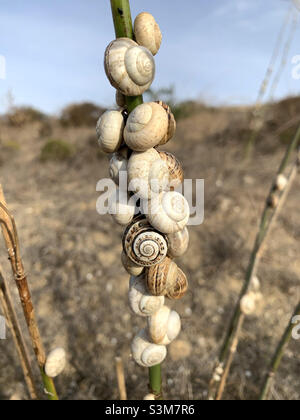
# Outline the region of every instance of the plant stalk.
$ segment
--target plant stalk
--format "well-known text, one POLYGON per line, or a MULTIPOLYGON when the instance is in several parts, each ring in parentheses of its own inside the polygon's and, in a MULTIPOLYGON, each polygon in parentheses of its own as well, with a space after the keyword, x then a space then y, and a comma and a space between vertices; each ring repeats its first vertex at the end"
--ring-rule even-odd
MULTIPOLYGON (((111 0, 111 7, 113 18, 116 38, 125 37, 132 39, 134 39, 134 35, 133 30, 131 14, 129 0, 111 0)), ((149 368, 149 377, 150 385, 151 392, 159 398, 162 398, 162 386, 161 371, 161 367, 162 366, 159 365, 149 368)), ((143 96, 137 96, 133 97, 125 97, 126 101, 127 109, 129 114, 139 105, 143 103, 143 96)))
POLYGON ((2 187, 0 183, 0 222, 4 239, 6 246, 14 277, 18 290, 25 318, 27 324, 32 345, 42 376, 44 386, 44 390, 49 400, 58 400, 58 398, 53 380, 46 375, 44 371, 46 360, 46 356, 37 323, 28 283, 20 253, 20 249, 17 230, 15 222, 7 207, 2 187))
POLYGON ((38 398, 31 367, 30 359, 20 325, 18 321, 17 317, 9 290, 7 282, 0 266, 0 302, 3 308, 4 314, 12 334, 13 339, 21 364, 24 376, 25 381, 27 386, 30 397, 33 400, 37 400, 38 398))
POLYGON ((270 390, 274 380, 274 378, 278 370, 286 349, 288 346, 292 337, 292 332, 296 325, 293 322, 294 317, 300 316, 300 302, 299 302, 289 323, 282 337, 274 355, 270 366, 268 374, 266 376, 265 381, 262 388, 260 396, 260 400, 265 400, 269 399, 270 390))
POLYGON ((230 371, 230 369, 238 344, 240 332, 242 331, 243 322, 245 317, 240 308, 241 301, 250 289, 253 277, 255 276, 264 248, 266 241, 271 229, 279 214, 284 204, 289 191, 298 172, 299 166, 299 156, 289 175, 287 184, 284 190, 280 193, 276 193, 276 188, 275 183, 278 175, 283 174, 288 165, 291 154, 295 151, 300 139, 300 125, 296 134, 288 146, 270 191, 267 197, 265 207, 262 216, 259 229, 246 273, 245 281, 233 315, 230 323, 228 331, 223 344, 215 372, 222 371, 221 380, 218 387, 215 378, 218 376, 214 374, 209 386, 209 399, 221 399, 226 385, 226 381, 230 371), (278 200, 278 204, 274 207, 270 205, 275 193, 278 200))

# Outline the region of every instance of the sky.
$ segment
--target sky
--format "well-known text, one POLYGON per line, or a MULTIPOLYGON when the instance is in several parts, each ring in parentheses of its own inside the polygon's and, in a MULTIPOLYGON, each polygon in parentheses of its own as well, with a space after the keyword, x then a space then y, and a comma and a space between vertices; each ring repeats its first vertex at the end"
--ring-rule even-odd
MULTIPOLYGON (((163 34, 162 46, 156 58, 156 77, 153 85, 154 89, 175 85, 177 100, 196 99, 215 104, 249 104, 255 102, 261 82, 264 76, 280 30, 292 0, 150 0, 130 0, 133 18, 143 10, 153 14, 160 26, 163 34)), ((104 49, 114 37, 114 33, 109 0, 0 0, 0 112, 4 112, 10 102, 9 97, 13 96, 15 105, 31 105, 45 112, 56 114, 68 103, 90 101, 108 107, 114 105, 114 91, 105 76, 103 62, 104 49), (5 80, 3 80, 3 56, 5 60, 5 80)), ((300 94, 300 80, 292 77, 293 67, 292 58, 300 54, 300 26, 299 22, 287 59, 287 63, 274 97, 281 98, 288 95, 300 94)), ((277 66, 279 65, 284 46, 282 46, 277 66)))

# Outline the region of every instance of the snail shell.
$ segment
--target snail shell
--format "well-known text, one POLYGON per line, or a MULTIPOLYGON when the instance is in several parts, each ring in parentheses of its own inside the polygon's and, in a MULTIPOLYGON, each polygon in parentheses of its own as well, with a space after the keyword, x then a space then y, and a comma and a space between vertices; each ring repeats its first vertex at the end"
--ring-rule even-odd
POLYGON ((120 172, 127 172, 129 150, 126 146, 117 152, 113 154, 111 159, 110 162, 109 168, 109 172, 111 179, 117 184, 115 185, 119 185, 119 178, 120 172))
POLYGON ((146 287, 144 274, 143 276, 137 277, 131 277, 130 281, 129 294, 129 302, 131 310, 136 314, 140 316, 145 317, 150 316, 157 312, 164 304, 165 298, 162 296, 156 296, 150 295, 146 287))
POLYGON ((133 276, 137 276, 141 275, 144 269, 143 267, 137 265, 129 259, 125 253, 123 252, 122 251, 121 258, 121 259, 123 266, 128 273, 129 274, 133 276))
POLYGON ((140 105, 134 109, 129 116, 124 131, 124 139, 129 148, 135 151, 143 152, 153 147, 158 146, 162 141, 164 145, 165 138, 168 136, 169 124, 169 120, 168 115, 164 108, 160 104, 153 102, 145 103, 140 105))
POLYGON ((111 196, 109 200, 110 202, 109 208, 109 212, 117 224, 124 226, 128 225, 133 219, 135 214, 135 205, 132 201, 129 196, 126 192, 121 191, 117 188, 115 192, 111 196))
POLYGON ((165 162, 168 168, 169 172, 169 181, 172 188, 176 188, 184 183, 184 172, 182 166, 176 157, 172 154, 168 152, 162 152, 158 151, 159 155, 161 159, 165 162))
POLYGON ((150 224, 159 231, 166 234, 172 234, 184 229, 188 222, 190 213, 188 203, 184 196, 178 192, 174 191, 170 191, 168 192, 164 192, 152 197, 150 201, 143 200, 141 204, 143 213, 145 214, 150 224))
POLYGON ((167 143, 174 135, 176 130, 176 121, 174 116, 169 106, 165 103, 161 101, 157 101, 156 103, 160 105, 160 106, 164 108, 167 114, 168 120, 168 128, 166 133, 164 137, 160 142, 159 145, 163 145, 167 143))
POLYGON ((48 358, 47 356, 45 367, 45 374, 51 378, 54 378, 61 374, 65 368, 66 364, 66 353, 64 349, 62 348, 56 348, 56 349, 49 353, 48 358))
POLYGON ((156 344, 169 345, 179 335, 181 328, 181 322, 180 317, 177 312, 172 310, 166 306, 162 306, 158 311, 148 318, 148 331, 150 339, 156 344))
POLYGON ((143 329, 137 334, 133 340, 131 347, 133 357, 137 364, 143 367, 151 367, 159 364, 163 362, 166 357, 167 353, 166 346, 154 344, 149 341, 149 338, 145 329, 143 329))
POLYGON ((129 190, 133 192, 140 198, 144 199, 148 199, 151 195, 151 185, 149 181, 154 174, 153 169, 151 173, 151 169, 155 161, 161 162, 159 154, 156 150, 152 148, 144 152, 136 152, 132 153, 128 163, 128 176, 129 190))
POLYGON ((116 102, 119 107, 124 108, 126 105, 126 101, 125 97, 121 92, 117 90, 116 93, 116 102))
POLYGON ((121 111, 109 110, 102 115, 98 121, 96 129, 99 145, 105 153, 113 153, 117 151, 120 147, 122 143, 123 139, 124 123, 124 118, 121 111))
POLYGON ((187 228, 186 227, 181 231, 177 232, 173 234, 168 235, 169 248, 168 249, 168 255, 172 258, 177 258, 183 255, 187 250, 189 243, 189 233, 187 228))
POLYGON ((288 182, 288 180, 285 175, 281 174, 279 174, 276 179, 275 187, 276 185, 276 187, 279 191, 283 191, 285 188, 288 182))
POLYGON ((134 25, 134 32, 135 38, 139 45, 143 46, 150 50, 153 55, 156 55, 161 45, 162 39, 162 34, 158 25, 152 15, 146 12, 143 12, 138 15, 135 20, 134 25))
POLYGON ((156 400, 156 398, 154 394, 148 394, 142 399, 145 400, 156 400))
POLYGON ((125 96, 135 96, 142 95, 150 86, 154 79, 155 73, 155 63, 152 55, 150 51, 128 38, 119 38, 111 42, 108 46, 105 53, 105 70, 110 83, 125 96))
POLYGON ((123 235, 123 249, 128 258, 136 264, 142 267, 149 267, 153 265, 161 263, 165 258, 167 254, 168 246, 167 240, 165 236, 151 227, 145 218, 137 218, 128 226, 123 235))
POLYGON ((182 298, 185 294, 187 292, 188 286, 187 278, 182 271, 168 256, 163 262, 147 269, 145 274, 147 287, 150 293, 156 296, 162 295, 174 300, 182 298))
POLYGON ((240 308, 243 314, 247 315, 251 315, 255 312, 256 306, 256 295, 254 292, 250 292, 244 296, 241 300, 240 304, 240 308))

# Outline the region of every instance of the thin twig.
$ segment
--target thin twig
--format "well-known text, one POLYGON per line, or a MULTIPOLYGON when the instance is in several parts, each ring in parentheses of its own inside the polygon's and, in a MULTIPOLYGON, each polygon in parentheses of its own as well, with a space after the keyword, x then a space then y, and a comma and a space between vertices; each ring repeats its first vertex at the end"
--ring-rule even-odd
POLYGON ((299 302, 289 323, 282 337, 271 362, 268 374, 266 376, 261 392, 260 396, 260 400, 268 400, 269 396, 272 385, 274 381, 274 378, 278 370, 286 349, 288 346, 292 337, 293 330, 296 325, 293 321, 296 316, 300 316, 300 302, 299 302))
POLYGON ((121 402, 122 401, 126 401, 127 399, 127 395, 125 378, 123 362, 121 358, 120 357, 116 357, 115 360, 116 366, 116 370, 118 385, 119 393, 121 402))
POLYGON ((13 305, 12 300, 6 280, 0 266, 0 302, 3 308, 4 314, 7 321, 12 334, 15 346, 17 350, 24 376, 27 386, 29 394, 32 400, 37 400, 38 398, 31 367, 30 359, 21 328, 18 321, 13 305))
POLYGON ((256 273, 264 248, 265 243, 270 231, 278 216, 298 171, 299 165, 299 156, 289 175, 286 186, 282 191, 276 191, 276 182, 278 175, 283 174, 288 164, 291 155, 299 143, 300 135, 300 125, 295 136, 287 148, 286 152, 271 187, 270 193, 268 194, 259 229, 255 242, 246 274, 244 285, 238 301, 226 336, 222 347, 218 362, 209 386, 209 398, 214 399, 217 397, 221 399, 226 383, 230 368, 237 346, 231 346, 237 340, 238 345, 239 335, 242 328, 244 315, 240 307, 241 301, 250 289, 252 280, 256 273), (216 378, 222 377, 217 392, 215 392, 216 384, 216 378))
POLYGON ((46 354, 42 342, 36 319, 28 283, 20 253, 20 248, 17 230, 14 218, 10 213, 7 207, 2 187, 0 183, 0 222, 4 239, 6 246, 14 277, 18 290, 25 318, 28 328, 32 344, 38 363, 41 373, 45 389, 45 392, 50 400, 57 400, 58 398, 53 380, 45 374, 44 368, 46 361, 46 354))

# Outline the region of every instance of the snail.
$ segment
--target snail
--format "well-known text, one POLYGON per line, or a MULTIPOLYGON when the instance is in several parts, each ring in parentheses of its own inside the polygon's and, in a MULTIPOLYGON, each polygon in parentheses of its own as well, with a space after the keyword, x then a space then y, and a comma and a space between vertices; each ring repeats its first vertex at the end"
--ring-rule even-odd
POLYGON ((123 249, 128 258, 136 264, 142 267, 149 267, 162 262, 167 256, 168 245, 166 236, 157 231, 142 217, 138 217, 132 221, 125 231, 123 237, 123 249))
POLYGON ((155 313, 148 318, 148 333, 151 340, 156 344, 165 345, 169 345, 179 335, 181 328, 181 322, 180 317, 177 312, 172 310, 166 306, 163 306, 155 313))
POLYGON ((158 152, 153 148, 143 152, 133 152, 128 163, 128 178, 129 190, 135 193, 139 198, 146 199, 151 198, 151 185, 158 185, 160 190, 160 186, 168 185, 169 175, 167 167, 161 160, 158 152))
POLYGON ((281 174, 279 174, 276 179, 275 187, 280 191, 283 191, 285 188, 288 182, 288 180, 285 175, 281 174))
POLYGON ((124 250, 121 255, 121 259, 123 266, 128 273, 133 276, 138 276, 143 273, 144 268, 140 266, 139 266, 130 260, 124 252, 124 250))
POLYGON ((170 191, 168 192, 163 192, 152 197, 150 201, 142 200, 141 205, 143 214, 145 214, 150 224, 159 231, 166 234, 172 234, 183 230, 189 221, 190 212, 188 203, 184 196, 178 192, 174 191, 170 191))
POLYGON ((125 226, 129 224, 133 220, 135 213, 135 205, 130 198, 127 192, 122 191, 117 188, 115 192, 110 196, 109 203, 109 212, 112 216, 115 222, 120 225, 125 226))
POLYGON ((148 394, 142 399, 145 400, 156 400, 156 398, 154 394, 148 394))
POLYGON ((125 97, 121 92, 117 90, 116 93, 116 97, 115 95, 117 105, 122 108, 124 108, 126 105, 126 101, 125 97))
POLYGON ((245 315, 251 315, 255 312, 256 306, 256 293, 252 292, 250 292, 244 296, 241 300, 240 305, 241 312, 245 315))
POLYGON ((163 106, 154 102, 150 102, 139 105, 135 108, 128 117, 124 132, 124 139, 129 148, 135 151, 143 152, 153 147, 166 143, 166 140, 169 136, 169 119, 168 114, 163 106))
POLYGON ((155 296, 165 296, 171 299, 176 300, 182 298, 186 294, 188 287, 188 283, 187 279, 185 275, 179 267, 168 257, 166 257, 163 262, 154 266, 147 268, 145 274, 146 282, 149 292, 155 296))
POLYGON ((151 367, 159 364, 163 362, 167 354, 166 346, 154 344, 149 341, 149 338, 145 329, 143 329, 137 334, 133 340, 131 348, 133 357, 137 364, 143 367, 151 367))
POLYGON ((109 172, 111 179, 117 184, 115 185, 119 185, 119 176, 121 172, 127 172, 128 158, 129 154, 129 150, 127 147, 123 147, 117 152, 113 154, 111 159, 110 162, 109 168, 109 172))
POLYGON ((175 156, 172 154, 168 152, 164 152, 158 151, 159 155, 161 159, 165 162, 168 168, 169 172, 169 182, 172 189, 176 188, 184 183, 184 174, 182 166, 175 156))
POLYGON ((143 46, 149 49, 154 56, 156 55, 159 50, 162 40, 162 34, 159 27, 154 18, 151 14, 144 12, 138 15, 135 20, 134 25, 134 32, 135 38, 138 44, 143 46))
POLYGON ((140 316, 145 317, 150 316, 157 312, 164 304, 165 298, 162 296, 156 296, 150 295, 146 288, 145 279, 144 275, 137 277, 132 276, 130 279, 129 296, 129 302, 131 310, 136 314, 140 316))
POLYGON ((161 101, 156 101, 156 103, 163 107, 165 110, 167 114, 168 118, 168 129, 165 135, 165 136, 161 141, 159 145, 163 145, 167 143, 174 135, 176 130, 176 121, 174 116, 169 106, 165 103, 161 101))
POLYGON ((189 233, 187 227, 186 227, 181 231, 177 232, 173 234, 168 235, 168 244, 169 242, 168 255, 172 258, 176 258, 182 256, 187 250, 189 243, 189 233))
POLYGON ((64 349, 62 348, 57 348, 50 352, 46 360, 45 368, 45 372, 48 377, 53 378, 54 378, 61 374, 65 368, 66 364, 66 353, 64 349))
POLYGON ((102 115, 98 121, 96 129, 97 136, 99 144, 102 150, 106 153, 113 153, 117 151, 120 147, 123 141, 124 122, 124 118, 122 112, 114 110, 109 110, 102 115))
POLYGON ((148 90, 154 79, 155 73, 155 63, 152 55, 150 51, 144 47, 140 46, 135 42, 128 38, 118 38, 110 43, 106 49, 104 62, 106 74, 113 87, 114 87, 125 96, 136 96, 141 95, 147 90, 148 90))

